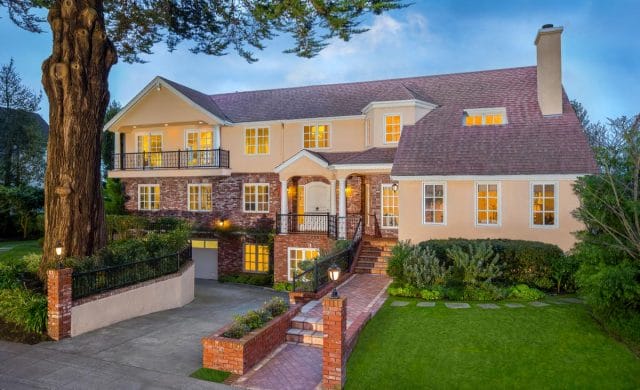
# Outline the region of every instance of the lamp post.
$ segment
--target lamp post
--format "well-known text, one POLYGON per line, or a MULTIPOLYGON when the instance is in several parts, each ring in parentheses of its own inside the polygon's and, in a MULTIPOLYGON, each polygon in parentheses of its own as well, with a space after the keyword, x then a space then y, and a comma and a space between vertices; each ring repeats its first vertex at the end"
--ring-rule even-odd
MULTIPOLYGON (((329 267, 328 272, 330 280, 336 283, 340 276, 341 269, 334 263, 329 267)), ((335 284, 332 292, 330 297, 334 299, 339 298, 339 295, 336 287, 335 284)))
POLYGON ((58 262, 58 268, 61 269, 63 268, 62 261, 62 257, 63 249, 64 249, 60 241, 58 241, 55 248, 55 252, 58 262))

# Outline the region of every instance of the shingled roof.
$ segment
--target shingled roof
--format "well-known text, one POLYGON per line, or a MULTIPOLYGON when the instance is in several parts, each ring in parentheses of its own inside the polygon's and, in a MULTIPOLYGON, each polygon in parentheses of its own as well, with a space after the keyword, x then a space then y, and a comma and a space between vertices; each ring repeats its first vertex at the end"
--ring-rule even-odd
POLYGON ((436 108, 412 126, 404 126, 397 152, 394 148, 372 148, 365 152, 339 153, 316 153, 331 164, 365 164, 393 162, 392 176, 497 175, 548 174, 578 174, 597 173, 597 168, 593 154, 578 120, 565 94, 562 116, 545 117, 541 114, 537 99, 536 67, 517 68, 364 82, 336 84, 207 95, 167 80, 173 87, 216 116, 233 123, 361 115, 364 108, 373 101, 418 100, 434 104, 436 108), (463 111, 467 109, 505 107, 508 121, 506 125, 468 127, 463 126, 463 111))

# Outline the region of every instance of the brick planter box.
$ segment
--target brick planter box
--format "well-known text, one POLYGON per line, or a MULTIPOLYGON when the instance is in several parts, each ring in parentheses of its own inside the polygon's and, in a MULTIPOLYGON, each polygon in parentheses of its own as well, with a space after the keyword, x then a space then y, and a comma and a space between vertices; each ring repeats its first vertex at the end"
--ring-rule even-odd
POLYGON ((240 375, 244 374, 286 340, 286 333, 290 326, 291 321, 300 311, 301 305, 291 306, 288 311, 267 323, 264 327, 254 330, 240 339, 225 338, 221 335, 233 324, 229 324, 210 335, 202 339, 203 353, 203 367, 231 372, 240 375))

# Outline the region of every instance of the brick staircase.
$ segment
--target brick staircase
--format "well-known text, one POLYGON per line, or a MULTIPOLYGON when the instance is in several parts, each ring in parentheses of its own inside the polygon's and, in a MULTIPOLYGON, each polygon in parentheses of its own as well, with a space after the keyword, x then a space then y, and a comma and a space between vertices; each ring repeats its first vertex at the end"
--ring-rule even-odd
POLYGON ((367 236, 363 238, 361 250, 354 268, 355 272, 358 273, 379 274, 386 275, 387 263, 388 259, 391 255, 391 249, 398 243, 397 239, 383 238, 376 238, 367 236))
POLYGON ((323 329, 322 318, 318 317, 307 317, 302 313, 292 319, 291 326, 292 326, 287 332, 286 341, 295 343, 299 343, 318 347, 322 347, 323 343, 323 329))

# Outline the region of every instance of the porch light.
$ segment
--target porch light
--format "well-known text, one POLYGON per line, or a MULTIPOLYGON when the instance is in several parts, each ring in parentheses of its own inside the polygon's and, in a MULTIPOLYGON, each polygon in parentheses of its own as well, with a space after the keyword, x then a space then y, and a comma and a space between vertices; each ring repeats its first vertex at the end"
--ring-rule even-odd
POLYGON ((345 193, 346 197, 350 198, 352 195, 353 188, 349 185, 345 188, 345 193))
POLYGON ((397 192, 398 190, 398 185, 397 183, 393 183, 392 186, 392 188, 393 192, 397 192))
MULTIPOLYGON (((335 282, 339 279, 341 270, 335 263, 329 267, 328 272, 329 277, 331 281, 335 282)), ((339 297, 338 292, 336 287, 334 286, 333 290, 331 294, 331 298, 335 298, 334 299, 339 297)))
POLYGON ((57 257, 58 257, 62 256, 63 250, 62 244, 58 241, 55 248, 55 252, 57 257))
POLYGON ((221 218, 220 220, 219 218, 218 225, 219 227, 223 227, 225 224, 225 220, 226 222, 225 218, 221 218))

